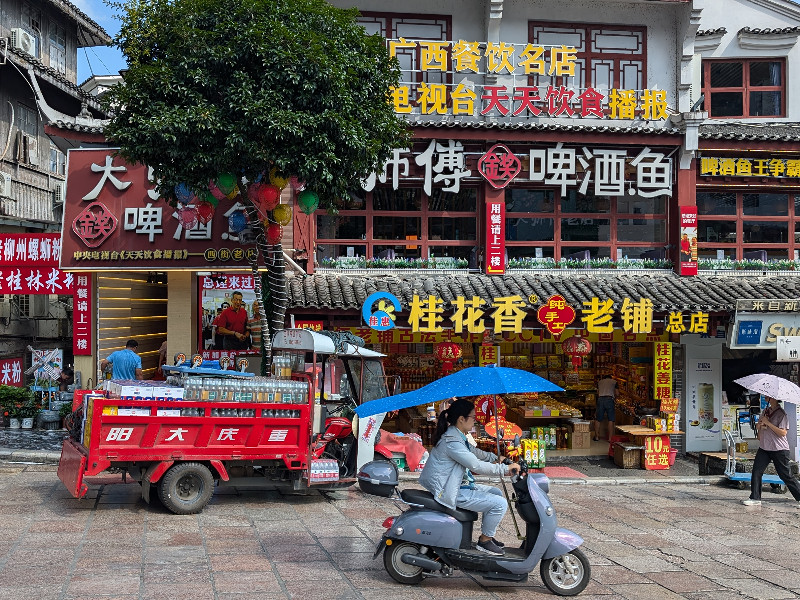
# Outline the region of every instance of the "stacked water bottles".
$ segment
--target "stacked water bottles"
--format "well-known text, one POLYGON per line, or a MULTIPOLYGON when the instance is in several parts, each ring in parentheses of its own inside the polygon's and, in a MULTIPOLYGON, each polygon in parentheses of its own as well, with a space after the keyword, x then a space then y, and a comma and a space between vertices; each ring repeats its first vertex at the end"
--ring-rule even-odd
MULTIPOLYGON (((262 377, 247 379, 188 377, 184 384, 184 401, 199 401, 241 403, 300 404, 308 404, 308 382, 303 382, 262 377)), ((250 408, 225 407, 212 409, 211 416, 245 417, 256 417, 256 409, 250 408)), ((271 408, 262 410, 260 416, 275 418, 300 418, 301 410, 271 408)), ((202 408, 185 408, 181 412, 182 416, 201 416, 205 413, 202 408)))
POLYGON ((339 463, 334 459, 313 459, 311 463, 310 479, 309 483, 316 483, 338 481, 339 477, 339 463))

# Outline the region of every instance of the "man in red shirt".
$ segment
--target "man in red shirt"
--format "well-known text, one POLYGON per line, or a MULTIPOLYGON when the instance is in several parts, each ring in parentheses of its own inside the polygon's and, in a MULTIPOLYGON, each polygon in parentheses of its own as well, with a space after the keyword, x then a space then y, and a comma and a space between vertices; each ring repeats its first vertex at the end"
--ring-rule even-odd
POLYGON ((223 348, 226 350, 245 350, 250 348, 248 317, 246 310, 243 306, 243 294, 239 291, 235 291, 232 295, 231 305, 227 308, 215 319, 214 324, 217 329, 217 335, 223 335, 223 348))

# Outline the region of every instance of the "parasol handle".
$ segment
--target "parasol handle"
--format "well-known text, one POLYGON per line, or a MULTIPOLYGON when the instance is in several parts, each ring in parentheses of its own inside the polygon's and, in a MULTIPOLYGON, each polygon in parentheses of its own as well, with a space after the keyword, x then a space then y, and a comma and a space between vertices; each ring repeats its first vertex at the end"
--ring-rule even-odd
POLYGON ((500 431, 498 414, 497 407, 497 396, 492 394, 493 402, 495 426, 495 433, 497 454, 498 458, 501 456, 500 447, 500 439, 501 435, 500 431))

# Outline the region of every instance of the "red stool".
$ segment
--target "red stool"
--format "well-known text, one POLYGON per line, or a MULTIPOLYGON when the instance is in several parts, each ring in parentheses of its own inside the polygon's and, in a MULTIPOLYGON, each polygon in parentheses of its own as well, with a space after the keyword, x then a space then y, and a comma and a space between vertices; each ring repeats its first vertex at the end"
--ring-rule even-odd
POLYGON ((608 456, 612 459, 614 456, 614 444, 620 442, 625 442, 629 441, 628 435, 616 435, 611 437, 609 440, 609 445, 608 456))

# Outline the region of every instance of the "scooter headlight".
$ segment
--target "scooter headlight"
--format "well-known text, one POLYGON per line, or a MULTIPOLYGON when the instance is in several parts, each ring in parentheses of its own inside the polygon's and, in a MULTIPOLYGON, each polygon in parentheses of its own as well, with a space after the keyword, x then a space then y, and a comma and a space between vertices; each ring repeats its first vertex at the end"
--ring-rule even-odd
POLYGON ((404 528, 400 526, 399 526, 394 529, 396 535, 403 535, 404 531, 404 528))
POLYGON ((548 516, 552 516, 553 514, 553 510, 552 506, 547 506, 545 510, 545 514, 548 516))

